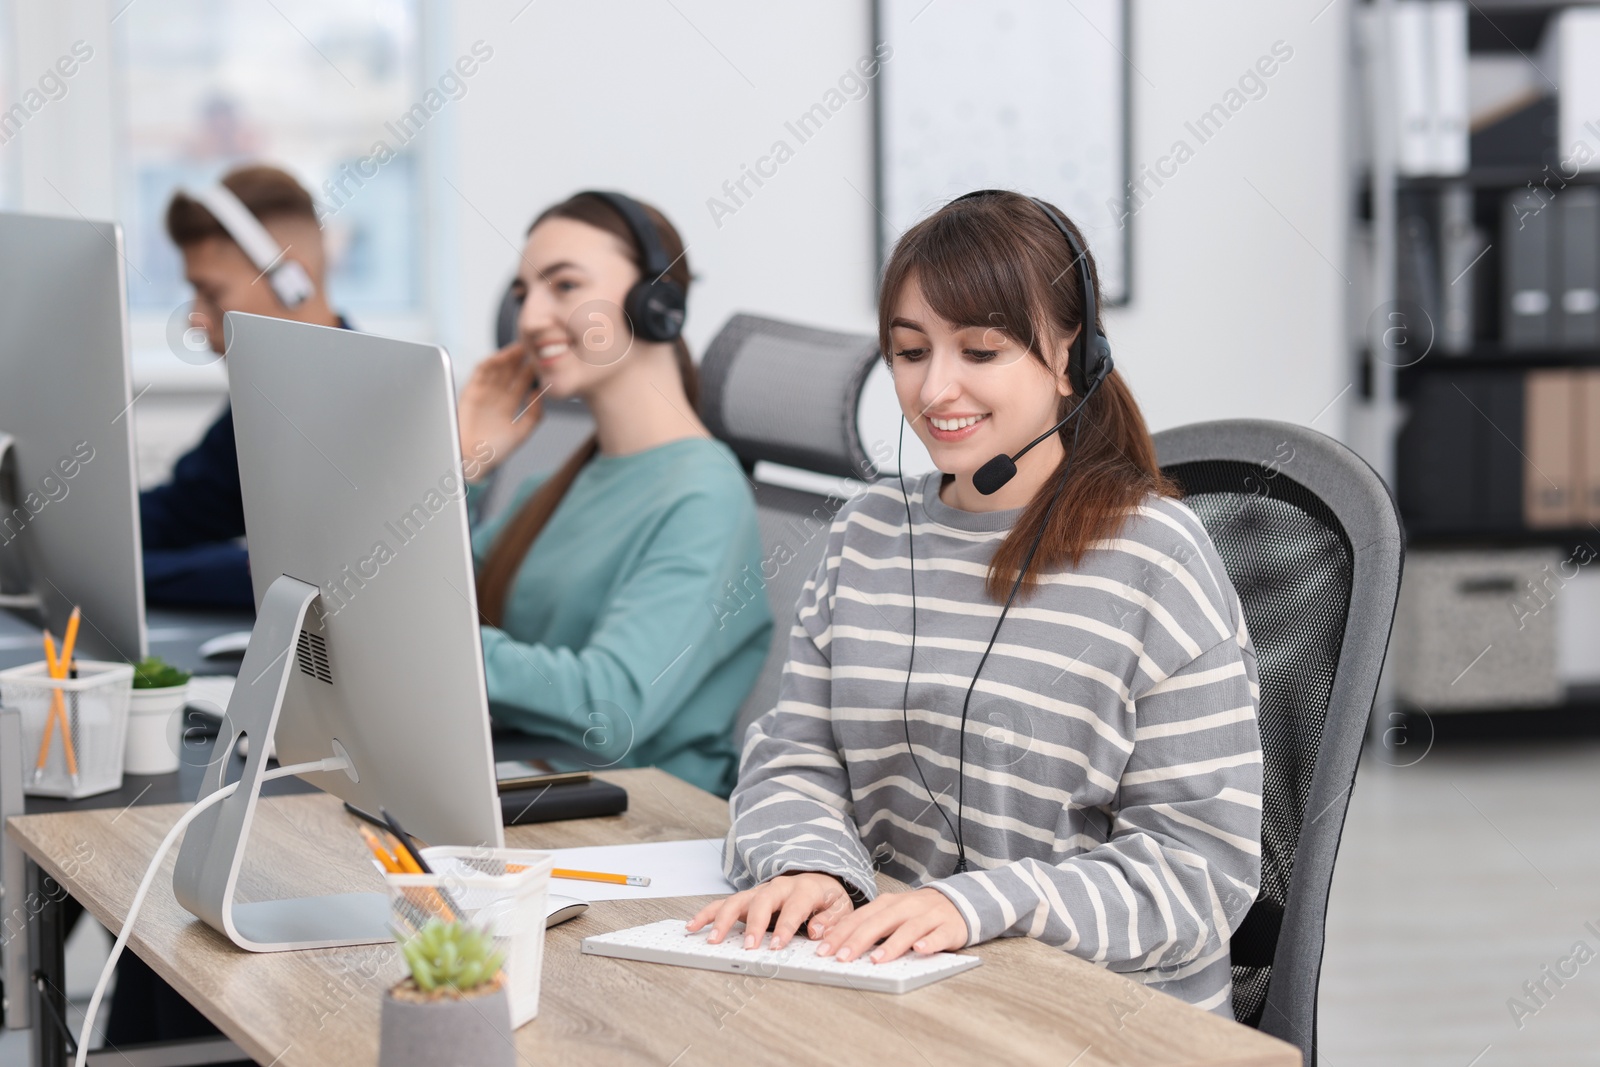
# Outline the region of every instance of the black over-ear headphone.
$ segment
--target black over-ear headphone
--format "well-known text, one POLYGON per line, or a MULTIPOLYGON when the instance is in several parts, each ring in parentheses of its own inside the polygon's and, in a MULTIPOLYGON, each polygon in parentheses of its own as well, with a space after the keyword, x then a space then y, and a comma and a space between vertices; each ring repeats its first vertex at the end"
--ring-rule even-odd
MULTIPOLYGON (((1086 249, 1063 217, 1045 201, 1035 197, 1029 197, 1063 236, 1073 256, 1072 266, 1076 266, 1082 285, 1082 320, 1078 336, 1069 350, 1067 370, 1069 383, 1080 402, 1056 424, 1012 455, 996 455, 973 475, 974 486, 984 495, 992 495, 1016 474, 1016 461, 1038 444, 1061 430, 1081 409, 1093 392, 1114 368, 1109 341, 1098 332, 1098 303, 1086 249)), ((1002 190, 987 189, 971 192, 955 199, 952 203, 982 197, 1007 194, 1002 190)))
MULTIPOLYGON (((1064 236, 1079 270, 1083 289, 1083 312, 1080 333, 1069 351, 1068 374, 1075 395, 1080 398, 1068 414, 1014 455, 999 454, 985 464, 973 475, 974 486, 985 495, 993 494, 1016 474, 1015 460, 1060 430, 1083 410, 1084 405, 1113 369, 1109 342, 1099 333, 1096 324, 1098 307, 1086 249, 1065 221, 1047 202, 1030 197, 1064 236)), ((940 812, 957 846, 956 874, 968 871, 963 835, 965 738, 971 697, 986 660, 1039 547, 1055 507, 1069 479, 1081 422, 1075 423, 1073 437, 1064 468, 1033 542, 1029 547, 964 697, 960 724, 956 815, 953 822, 929 786, 911 741, 907 703, 915 656, 916 622, 915 563, 912 532, 914 524, 902 470, 899 477, 907 517, 908 559, 911 587, 911 618, 910 655, 902 696, 902 718, 908 752, 932 806, 940 812)), ((954 199, 952 204, 975 197, 1006 194, 1000 190, 979 190, 954 199)), ((904 418, 900 438, 903 456, 904 418)))
MULTIPOLYGON (((686 295, 682 286, 665 274, 672 264, 667 256, 657 228, 641 204, 620 192, 588 190, 574 195, 600 198, 620 215, 641 249, 640 280, 631 287, 624 300, 623 309, 635 338, 651 342, 670 342, 680 337, 686 313, 686 295)), ((516 321, 522 307, 513 281, 507 288, 496 314, 496 345, 502 349, 516 338, 516 321)))
MULTIPOLYGON (((1082 396, 1114 369, 1109 342, 1098 331, 1098 306, 1093 278, 1083 244, 1064 218, 1048 203, 1036 197, 1027 197, 1036 205, 1063 236, 1073 255, 1072 267, 1076 267, 1081 280, 1083 311, 1081 332, 1070 349, 1068 367, 1069 382, 1077 395, 1082 396)), ((997 195, 1014 195, 1004 190, 987 189, 970 192, 954 199, 951 203, 997 195)))

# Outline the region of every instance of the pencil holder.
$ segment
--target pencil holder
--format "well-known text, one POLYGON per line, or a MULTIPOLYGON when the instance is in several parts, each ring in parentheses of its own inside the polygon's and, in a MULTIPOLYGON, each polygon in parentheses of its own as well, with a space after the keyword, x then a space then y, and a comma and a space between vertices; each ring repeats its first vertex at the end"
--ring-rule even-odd
POLYGON ((0 671, 0 701, 21 711, 25 794, 75 799, 115 790, 122 785, 124 746, 133 669, 130 664, 77 660, 77 679, 51 679, 45 661, 0 671))
POLYGON ((486 930, 494 937, 497 950, 505 955, 504 972, 509 995, 513 1027, 519 1027, 537 1015, 550 873, 554 859, 547 853, 529 850, 438 846, 419 850, 433 874, 390 874, 385 877, 390 896, 391 924, 400 938, 420 929, 431 918, 458 918, 486 930))

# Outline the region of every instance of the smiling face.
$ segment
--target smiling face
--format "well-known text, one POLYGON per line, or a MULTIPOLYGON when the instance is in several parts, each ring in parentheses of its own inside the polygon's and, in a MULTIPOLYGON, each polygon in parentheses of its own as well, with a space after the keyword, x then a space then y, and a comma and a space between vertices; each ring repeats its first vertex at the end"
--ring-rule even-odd
POLYGON ((540 379, 552 397, 584 396, 618 372, 635 343, 622 308, 626 295, 641 274, 625 241, 595 226, 569 218, 551 217, 537 224, 529 234, 515 284, 523 303, 517 325, 526 350, 538 361, 540 379))
MULTIPOLYGON (((999 453, 1013 454, 1056 422, 1062 397, 1072 394, 1064 372, 1066 344, 1048 345, 1054 371, 1006 330, 990 326, 963 326, 946 321, 929 306, 915 274, 901 288, 890 319, 890 363, 897 396, 906 419, 923 442, 938 469, 968 484, 972 474, 999 453)), ((1059 450, 1059 442, 1046 440, 1027 459, 1053 445, 1059 450)), ((1054 464, 1047 451, 1042 459, 1054 464)))

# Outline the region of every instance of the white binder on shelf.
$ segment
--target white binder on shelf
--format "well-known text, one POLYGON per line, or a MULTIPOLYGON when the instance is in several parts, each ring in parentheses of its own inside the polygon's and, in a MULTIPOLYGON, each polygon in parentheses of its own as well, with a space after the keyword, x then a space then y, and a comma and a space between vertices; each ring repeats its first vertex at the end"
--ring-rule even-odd
POLYGON ((1432 36, 1432 10, 1427 0, 1402 0, 1391 8, 1391 56, 1396 102, 1396 166, 1402 176, 1430 175, 1434 169, 1434 124, 1431 40, 1432 36))
POLYGON ((1563 9, 1551 17, 1541 49, 1545 69, 1552 73, 1558 85, 1558 156, 1564 169, 1600 170, 1600 59, 1600 6, 1580 5, 1563 9))
POLYGON ((1461 175, 1468 171, 1470 160, 1470 115, 1468 73, 1468 10, 1465 0, 1433 0, 1431 7, 1431 28, 1433 135, 1433 175, 1461 175))
POLYGON ((1401 0, 1392 7, 1391 58, 1398 116, 1396 158, 1399 174, 1406 176, 1465 174, 1470 162, 1467 6, 1465 0, 1401 0))

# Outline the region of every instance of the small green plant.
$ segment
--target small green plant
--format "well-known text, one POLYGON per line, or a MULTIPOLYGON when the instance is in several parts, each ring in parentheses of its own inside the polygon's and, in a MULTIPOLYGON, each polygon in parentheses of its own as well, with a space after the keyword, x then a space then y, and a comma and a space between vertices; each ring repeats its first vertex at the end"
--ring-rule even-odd
POLYGON ((426 994, 442 988, 464 994, 494 980, 500 971, 505 956, 493 948, 493 936, 481 929, 463 922, 446 921, 434 916, 418 932, 399 941, 415 985, 426 994))
POLYGON ((186 683, 191 678, 191 674, 167 663, 159 657, 149 656, 134 665, 133 689, 146 689, 175 687, 186 683))

